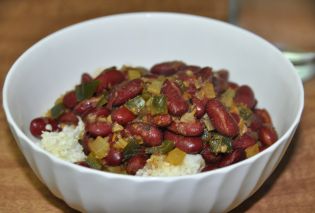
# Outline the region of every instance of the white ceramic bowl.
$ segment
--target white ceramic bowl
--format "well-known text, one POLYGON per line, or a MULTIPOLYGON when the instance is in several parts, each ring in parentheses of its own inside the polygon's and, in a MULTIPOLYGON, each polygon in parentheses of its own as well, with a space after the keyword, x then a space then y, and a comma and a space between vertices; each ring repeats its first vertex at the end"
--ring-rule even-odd
POLYGON ((80 211, 96 212, 224 212, 234 208, 256 191, 269 176, 278 164, 285 152, 300 120, 304 101, 302 84, 293 67, 277 49, 262 39, 250 33, 225 23, 205 18, 188 15, 167 13, 134 13, 104 17, 81 23, 61 30, 45 38, 26 51, 13 65, 6 78, 3 91, 3 104, 9 125, 16 140, 27 161, 41 181, 58 197, 63 199, 68 205, 80 211), (97 68, 125 64, 151 66, 156 63, 175 59, 198 65, 209 65, 215 68, 226 68, 230 71, 232 80, 241 84, 251 85, 259 102, 259 107, 266 107, 270 112, 279 135, 279 140, 266 150, 251 158, 230 166, 201 174, 180 177, 158 178, 137 177, 107 173, 85 168, 60 160, 38 147, 29 133, 29 124, 32 119, 44 113, 59 95, 73 87, 79 80, 82 72, 94 72, 97 68))

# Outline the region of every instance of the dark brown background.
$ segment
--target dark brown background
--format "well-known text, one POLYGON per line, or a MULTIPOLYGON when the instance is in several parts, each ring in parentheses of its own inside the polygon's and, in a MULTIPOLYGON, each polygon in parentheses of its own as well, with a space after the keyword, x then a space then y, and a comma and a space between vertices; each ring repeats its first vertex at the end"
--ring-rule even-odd
MULTIPOLYGON (((0 0, 0 80, 2 88, 4 79, 10 67, 19 56, 24 51, 41 38, 63 27, 92 18, 116 13, 140 11, 172 11, 188 13, 211 17, 227 21, 227 1, 203 0, 188 0, 184 1, 176 0, 169 1, 165 0, 156 1, 150 0, 97 0, 93 1, 83 0, 46 0, 38 1, 32 0, 26 1, 0 0)), ((305 88, 305 109, 300 126, 284 158, 277 169, 259 191, 232 212, 315 212, 315 151, 314 147, 315 139, 315 78, 304 84, 305 88)), ((76 212, 62 201, 53 196, 49 191, 37 178, 31 170, 18 148, 10 132, 5 120, 3 109, 1 107, 0 114, 0 148, 0 212, 76 212)), ((251 17, 250 12, 247 16, 251 17)))

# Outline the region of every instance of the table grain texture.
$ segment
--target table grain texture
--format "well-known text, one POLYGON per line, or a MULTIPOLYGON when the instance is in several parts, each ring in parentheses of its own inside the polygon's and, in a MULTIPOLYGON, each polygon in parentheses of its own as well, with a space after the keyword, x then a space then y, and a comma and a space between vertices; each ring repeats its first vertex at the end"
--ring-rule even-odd
MULTIPOLYGON (((222 20, 227 20, 227 1, 203 0, 170 0, 97 0, 93 1, 83 0, 0 0, 0 80, 2 88, 5 77, 10 67, 23 52, 41 38, 63 27, 85 20, 106 15, 128 12, 145 11, 170 11, 188 13, 210 17, 222 20)), ((284 157, 275 171, 259 190, 238 207, 231 213, 246 212, 256 213, 271 212, 276 213, 315 212, 315 86, 315 78, 304 83, 305 93, 305 107, 300 125, 284 157)), ((19 212, 76 212, 59 199, 54 196, 39 180, 32 171, 19 150, 6 122, 2 106, 0 112, 0 143, 1 147, 0 160, 0 213, 19 212)))

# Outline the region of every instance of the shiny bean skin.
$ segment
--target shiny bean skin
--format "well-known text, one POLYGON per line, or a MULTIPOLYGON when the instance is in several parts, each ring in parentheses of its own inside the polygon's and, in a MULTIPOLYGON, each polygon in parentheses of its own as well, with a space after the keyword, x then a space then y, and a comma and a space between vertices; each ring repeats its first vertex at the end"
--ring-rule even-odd
POLYGON ((113 91, 110 95, 109 98, 108 104, 108 108, 110 108, 113 106, 118 106, 123 104, 129 100, 135 97, 141 93, 144 87, 143 82, 141 79, 135 79, 130 81, 129 81, 120 85, 116 88, 113 91))
POLYGON ((201 172, 205 172, 213 170, 217 168, 217 166, 215 165, 210 164, 208 165, 207 165, 203 168, 201 172))
POLYGON ((211 99, 213 100, 209 100, 207 106, 206 110, 209 117, 213 125, 218 132, 224 135, 229 137, 233 137, 237 135, 239 132, 239 128, 236 122, 233 117, 226 109, 222 103, 216 99, 211 99))
POLYGON ((113 111, 111 115, 113 121, 116 122, 121 125, 126 125, 130 122, 136 118, 136 117, 130 110, 123 106, 113 110, 113 111))
POLYGON ((245 149, 255 144, 256 142, 256 140, 248 134, 244 133, 246 134, 244 134, 238 138, 233 141, 232 143, 233 149, 245 149))
POLYGON ((99 84, 97 90, 98 93, 102 93, 105 90, 114 86, 115 85, 120 83, 124 81, 125 79, 125 75, 121 72, 117 70, 114 67, 106 70, 105 70, 98 76, 96 78, 99 82, 99 84))
POLYGON ((222 155, 217 155, 212 152, 211 151, 209 145, 207 145, 202 149, 201 154, 206 163, 215 163, 219 162, 222 158, 222 155))
POLYGON ((73 110, 75 114, 77 114, 84 117, 86 115, 94 109, 95 109, 99 100, 99 98, 93 97, 92 98, 84 100, 79 103, 75 106, 73 110))
POLYGON ((201 118, 204 115, 206 110, 206 106, 208 101, 206 98, 202 100, 199 99, 195 97, 192 98, 192 103, 194 104, 196 108, 195 107, 196 111, 195 115, 197 119, 201 118))
POLYGON ((173 61, 169 62, 166 62, 157 64, 152 67, 150 71, 151 73, 159 75, 163 75, 167 76, 172 75, 178 72, 178 70, 185 66, 186 65, 182 62, 178 61, 173 61))
POLYGON ((256 100, 254 94, 252 90, 249 86, 245 85, 241 85, 243 86, 238 87, 236 91, 236 93, 234 98, 234 102, 238 103, 239 104, 243 104, 249 108, 252 109, 256 104, 256 100))
POLYGON ((161 127, 165 127, 169 126, 172 122, 172 117, 168 114, 164 114, 162 115, 158 115, 154 116, 151 118, 151 122, 155 125, 161 127))
POLYGON ((190 65, 183 65, 185 66, 181 66, 178 70, 178 72, 184 72, 191 71, 193 73, 197 73, 199 72, 201 68, 200 66, 190 65))
POLYGON ((167 129, 177 134, 185 136, 199 136, 203 133, 204 129, 204 125, 199 121, 197 121, 193 122, 173 122, 167 129))
POLYGON ((244 159, 245 159, 246 156, 244 150, 240 149, 237 149, 235 150, 231 153, 230 153, 223 158, 218 164, 219 167, 224 167, 238 162, 244 159))
POLYGON ((261 120, 263 124, 268 125, 272 125, 272 121, 270 116, 268 112, 266 111, 268 110, 262 109, 255 109, 254 114, 258 116, 261 120))
POLYGON ((168 110, 170 114, 176 116, 180 116, 187 112, 189 108, 189 106, 182 96, 181 92, 178 85, 174 82, 172 82, 168 80, 166 80, 163 84, 162 88, 162 92, 166 97, 168 110))
POLYGON ((66 112, 61 115, 58 119, 59 122, 62 123, 68 124, 77 125, 79 121, 77 117, 73 112, 69 111, 70 112, 66 112))
POLYGON ((103 137, 107 136, 112 133, 112 128, 111 124, 104 122, 96 122, 94 123, 87 123, 85 129, 86 127, 86 132, 88 132, 91 136, 95 137, 99 136, 103 137))
POLYGON ((58 123, 53 119, 48 117, 40 117, 32 120, 30 124, 30 131, 34 137, 40 137, 43 131, 47 131, 50 132, 55 131, 59 131, 58 123))
POLYGON ((277 138, 277 134, 274 129, 274 128, 267 126, 262 126, 258 131, 258 136, 260 141, 265 145, 269 146, 273 144, 273 143, 277 141, 278 137, 277 138))
POLYGON ((122 151, 115 149, 116 148, 111 148, 105 158, 102 159, 102 163, 108 166, 119 166, 122 162, 123 158, 123 154, 122 151))
POLYGON ((143 155, 138 155, 131 157, 128 161, 126 167, 126 172, 131 175, 135 175, 139 169, 141 169, 145 166, 147 158, 143 155))
POLYGON ((193 154, 200 153, 200 152, 202 149, 203 143, 201 138, 199 137, 188 137, 180 135, 175 134, 169 131, 165 131, 164 135, 164 139, 172 141, 178 149, 180 149, 185 152, 189 154, 193 154))
POLYGON ((64 97, 63 98, 63 105, 68 108, 71 109, 75 107, 77 103, 77 99, 76 96, 75 91, 71 91, 67 93, 66 93, 64 97))
POLYGON ((137 135, 141 137, 146 145, 151 146, 157 146, 161 144, 162 143, 163 135, 161 131, 161 130, 154 126, 146 123, 136 122, 138 123, 132 123, 128 125, 127 125, 126 129, 133 135, 137 135))
POLYGON ((202 68, 197 74, 196 72, 197 77, 200 77, 202 81, 208 81, 212 82, 213 73, 212 68, 208 67, 206 67, 202 68))
POLYGON ((81 83, 87 83, 92 81, 93 79, 90 74, 86 73, 83 73, 81 77, 81 83))

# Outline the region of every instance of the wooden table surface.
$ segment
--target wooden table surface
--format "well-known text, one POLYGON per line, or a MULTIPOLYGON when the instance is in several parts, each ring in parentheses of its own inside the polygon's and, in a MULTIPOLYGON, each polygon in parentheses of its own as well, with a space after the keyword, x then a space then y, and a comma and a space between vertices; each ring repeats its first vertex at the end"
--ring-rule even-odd
MULTIPOLYGON (((30 0, 26 1, 10 0, 0 0, 0 75, 1 89, 7 72, 19 55, 41 38, 61 28, 80 21, 109 14, 137 11, 173 11, 189 13, 211 17, 227 21, 227 1, 204 0, 189 0, 185 1, 175 0, 171 1, 163 0, 158 1, 150 0, 98 0, 94 1, 80 0, 70 0, 64 1, 60 0, 40 1, 30 0)), ((286 154, 277 169, 259 190, 242 204, 231 212, 244 212, 315 212, 315 149, 313 148, 315 140, 315 78, 304 83, 305 93, 305 107, 300 126, 286 154)), ((2 107, 0 113, 0 143, 1 147, 0 162, 0 212, 77 212, 65 204, 62 200, 57 199, 39 180, 31 170, 18 148, 9 130, 2 107)))

